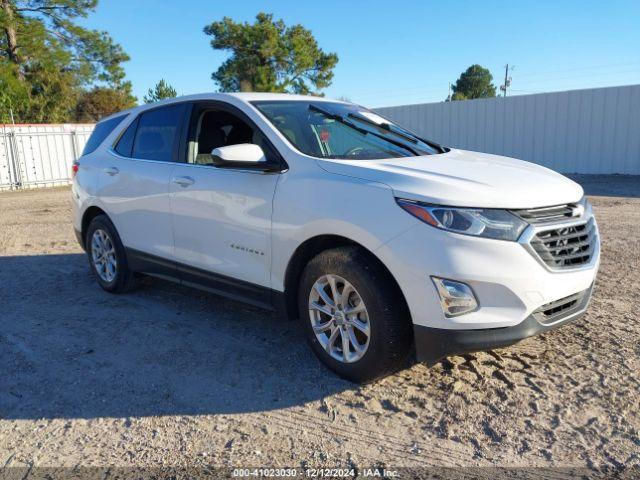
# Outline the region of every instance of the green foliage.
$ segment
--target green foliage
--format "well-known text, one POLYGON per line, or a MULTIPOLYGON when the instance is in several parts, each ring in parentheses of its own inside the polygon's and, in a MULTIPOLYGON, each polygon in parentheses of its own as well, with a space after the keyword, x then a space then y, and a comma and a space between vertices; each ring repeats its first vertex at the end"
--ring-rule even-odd
POLYGON ((25 105, 28 101, 29 93, 24 83, 18 80, 15 70, 11 65, 5 64, 0 62, 0 123, 11 123, 12 118, 9 112, 13 111, 14 119, 17 115, 16 108, 20 105, 25 105))
POLYGON ((11 121, 10 111, 13 112, 13 119, 17 122, 29 122, 40 123, 69 121, 78 97, 78 90, 74 85, 74 77, 67 72, 61 72, 50 69, 42 65, 31 65, 26 73, 27 80, 21 80, 17 74, 15 66, 0 62, 0 122, 7 123, 11 121))
POLYGON ((453 94, 450 100, 459 100, 483 98, 491 98, 496 96, 496 87, 492 84, 493 78, 489 70, 479 65, 474 64, 461 74, 455 85, 452 86, 453 94))
POLYGON ((144 103, 151 103, 159 101, 165 99, 169 98, 173 98, 177 96, 177 91, 162 78, 155 86, 153 89, 150 88, 144 98, 144 103))
POLYGON ((79 26, 76 22, 78 18, 86 17, 96 6, 98 0, 0 0, 0 83, 4 88, 0 100, 3 118, 7 115, 5 110, 10 104, 17 122, 64 122, 73 120, 78 100, 82 98, 86 90, 100 84, 112 89, 123 90, 123 95, 130 97, 130 85, 124 81, 124 71, 121 64, 129 59, 122 48, 112 40, 106 32, 92 30, 79 26))
POLYGON ((75 110, 75 120, 79 122, 97 122, 102 118, 116 112, 130 108, 136 105, 136 99, 130 94, 130 85, 129 88, 94 87, 93 89, 83 92, 80 97, 75 110))
POLYGON ((205 34, 212 36, 211 45, 214 49, 229 50, 232 54, 212 76, 213 80, 217 82, 221 91, 254 91, 299 93, 304 94, 323 89, 330 85, 333 75, 333 69, 339 60, 335 53, 326 53, 321 50, 311 32, 299 24, 287 28, 282 20, 274 21, 272 14, 258 13, 255 23, 237 23, 225 16, 221 21, 214 22, 204 28, 205 34))

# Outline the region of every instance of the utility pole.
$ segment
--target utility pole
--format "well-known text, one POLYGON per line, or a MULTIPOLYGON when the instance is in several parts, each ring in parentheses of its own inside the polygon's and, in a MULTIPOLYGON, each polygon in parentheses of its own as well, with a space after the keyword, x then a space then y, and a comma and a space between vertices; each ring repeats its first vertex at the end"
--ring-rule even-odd
MULTIPOLYGON (((509 77, 509 64, 505 64, 505 73, 504 84, 500 86, 500 90, 503 91, 503 96, 506 97, 507 95, 507 90, 511 83, 511 77, 509 77)), ((512 71, 514 67, 512 65, 511 69, 512 71)))
POLYGON ((452 101, 451 92, 451 82, 449 82, 449 93, 448 97, 449 101, 452 101))

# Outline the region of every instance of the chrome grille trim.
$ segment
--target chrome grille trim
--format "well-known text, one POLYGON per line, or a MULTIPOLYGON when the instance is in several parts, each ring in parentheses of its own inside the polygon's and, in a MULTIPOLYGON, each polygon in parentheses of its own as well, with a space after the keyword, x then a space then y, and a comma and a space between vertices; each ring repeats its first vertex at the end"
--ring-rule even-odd
MULTIPOLYGON (((600 244, 597 227, 590 204, 586 203, 584 213, 578 217, 565 217, 564 221, 549 223, 545 221, 531 224, 523 233, 518 241, 543 265, 548 269, 554 271, 565 271, 577 269, 589 268, 598 260, 600 244)), ((573 213, 575 204, 568 204, 560 207, 549 207, 545 210, 556 208, 558 212, 563 208, 570 209, 573 213)), ((522 210, 513 212, 524 218, 522 210)), ((544 209, 531 209, 526 212, 539 211, 544 209)))
POLYGON ((555 324, 567 319, 585 310, 589 302, 593 288, 593 284, 587 289, 576 293, 541 306, 532 313, 535 319, 540 323, 547 326, 555 324))
POLYGON ((580 203, 572 203, 570 204, 560 205, 548 207, 544 207, 531 209, 515 210, 511 211, 527 222, 532 225, 545 224, 559 222, 573 218, 573 212, 580 203))
POLYGON ((579 266, 589 261, 593 253, 595 245, 595 224, 592 216, 588 222, 572 226, 558 228, 540 231, 531 239, 530 244, 539 256, 549 267, 556 268, 570 268, 573 266, 579 266))

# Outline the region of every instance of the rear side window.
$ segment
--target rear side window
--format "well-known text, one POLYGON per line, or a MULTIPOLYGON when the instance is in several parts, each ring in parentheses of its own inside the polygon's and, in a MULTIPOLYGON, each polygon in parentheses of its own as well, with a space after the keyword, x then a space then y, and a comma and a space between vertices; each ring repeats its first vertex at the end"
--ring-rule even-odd
POLYGON ((124 119, 127 115, 121 115, 116 117, 99 122, 95 127, 84 148, 82 155, 86 155, 95 151, 98 147, 105 139, 124 119))
POLYGON ((126 157, 131 157, 132 153, 134 140, 139 118, 136 118, 127 128, 118 141, 115 150, 119 155, 126 157))
POLYGON ((177 147, 181 130, 182 123, 184 118, 185 104, 177 104, 168 106, 157 108, 144 113, 139 118, 134 140, 133 145, 133 151, 132 155, 134 158, 167 161, 177 160, 177 147))

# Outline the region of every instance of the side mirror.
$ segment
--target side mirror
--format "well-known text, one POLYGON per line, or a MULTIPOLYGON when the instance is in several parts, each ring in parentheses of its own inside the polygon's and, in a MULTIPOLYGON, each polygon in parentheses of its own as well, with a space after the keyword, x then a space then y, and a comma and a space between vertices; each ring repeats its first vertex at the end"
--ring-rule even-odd
POLYGON ((211 154, 213 164, 219 167, 254 168, 265 168, 269 165, 261 147, 254 144, 237 144, 214 149, 211 154))

